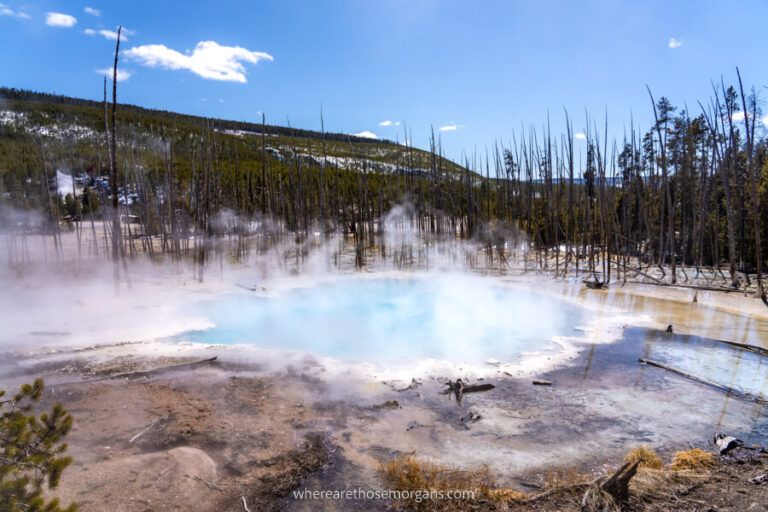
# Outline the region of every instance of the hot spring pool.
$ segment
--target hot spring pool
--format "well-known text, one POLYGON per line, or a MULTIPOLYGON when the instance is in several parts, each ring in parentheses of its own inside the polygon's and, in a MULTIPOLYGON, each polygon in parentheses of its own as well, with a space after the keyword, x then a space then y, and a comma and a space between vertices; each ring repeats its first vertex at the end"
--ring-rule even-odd
POLYGON ((185 332, 178 338, 189 341, 216 344, 251 344, 259 347, 310 353, 354 362, 393 363, 432 359, 461 364, 481 364, 493 359, 504 363, 518 361, 526 353, 547 351, 557 347, 552 340, 559 336, 574 336, 574 327, 583 324, 585 310, 557 298, 512 288, 490 279, 464 276, 417 277, 415 278, 340 278, 304 288, 291 288, 266 296, 244 290, 223 295, 196 305, 196 313, 207 318, 214 325, 210 329, 185 332))

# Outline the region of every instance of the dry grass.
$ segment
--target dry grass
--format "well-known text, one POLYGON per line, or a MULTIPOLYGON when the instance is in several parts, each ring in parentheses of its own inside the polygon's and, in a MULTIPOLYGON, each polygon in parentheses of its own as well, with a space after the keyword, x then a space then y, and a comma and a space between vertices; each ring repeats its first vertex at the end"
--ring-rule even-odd
POLYGON ((639 461, 639 468, 643 468, 659 470, 663 468, 663 460, 658 456, 654 450, 647 446, 643 445, 631 450, 624 458, 624 463, 634 464, 639 461))
POLYGON ((715 465, 715 459, 712 453, 697 448, 689 450, 675 452, 670 468, 674 471, 688 470, 693 471, 707 469, 715 465))
POLYGON ((688 470, 675 471, 668 469, 659 469, 641 468, 637 473, 630 483, 630 489, 632 494, 637 498, 645 500, 653 498, 658 499, 665 499, 665 495, 675 486, 689 483, 693 480, 703 476, 688 470))
MULTIPOLYGON (((457 490, 474 491, 474 497, 448 500, 401 500, 395 503, 395 509, 422 512, 478 510, 506 510, 515 503, 526 508, 522 502, 534 498, 540 507, 549 500, 556 504, 565 499, 564 494, 580 493, 583 511, 616 512, 620 507, 601 487, 602 481, 573 467, 555 468, 544 472, 544 492, 533 497, 519 491, 507 488, 497 488, 494 476, 486 466, 470 469, 456 469, 406 456, 394 459, 380 466, 380 475, 389 489, 403 491, 440 491, 457 490)), ((661 458, 648 446, 640 446, 631 450, 624 458, 624 462, 632 464, 639 462, 638 472, 630 482, 630 501, 636 503, 667 502, 681 484, 688 484, 698 478, 706 478, 700 471, 715 465, 715 458, 711 453, 698 449, 676 452, 670 466, 665 468, 661 458)))
POLYGON ((410 456, 402 456, 381 465, 380 474, 388 488, 399 491, 474 491, 474 497, 439 500, 424 499, 426 500, 402 499, 395 506, 403 510, 424 511, 447 511, 474 510, 482 503, 494 507, 510 501, 520 501, 528 497, 525 493, 512 489, 495 487, 495 478, 486 466, 470 469, 458 469, 420 460, 410 456))
POLYGON ((562 468, 556 468, 547 470, 544 474, 544 481, 543 488, 546 490, 555 489, 589 482, 594 479, 594 475, 586 474, 573 467, 564 467, 562 468))

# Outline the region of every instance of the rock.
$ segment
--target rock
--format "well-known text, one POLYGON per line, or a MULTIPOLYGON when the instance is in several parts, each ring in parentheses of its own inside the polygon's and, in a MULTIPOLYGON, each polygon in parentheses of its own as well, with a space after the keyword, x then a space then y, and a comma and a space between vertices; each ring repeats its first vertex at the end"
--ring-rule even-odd
POLYGON ((724 455, 735 448, 744 446, 744 442, 732 436, 727 436, 723 434, 718 433, 714 439, 714 443, 719 449, 720 455, 724 455))
POLYGON ((411 390, 414 390, 422 385, 421 381, 416 379, 417 378, 412 378, 411 382, 407 387, 403 388, 396 389, 396 391, 401 392, 403 392, 411 390))
POLYGON ((374 408, 377 409, 396 409, 400 408, 400 403, 396 400, 388 400, 381 404, 375 405, 374 408))
POLYGON ((479 421, 482 417, 480 414, 474 411, 469 411, 469 412, 466 417, 462 417, 461 420, 466 423, 473 423, 479 421))

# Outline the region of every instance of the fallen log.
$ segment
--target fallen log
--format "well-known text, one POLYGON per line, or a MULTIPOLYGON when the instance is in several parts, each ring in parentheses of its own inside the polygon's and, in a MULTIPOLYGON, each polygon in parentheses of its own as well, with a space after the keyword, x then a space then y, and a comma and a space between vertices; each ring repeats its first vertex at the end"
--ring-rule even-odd
POLYGON ((449 380, 446 384, 449 388, 443 394, 448 394, 452 393, 454 394, 458 404, 460 405, 464 394, 469 393, 487 391, 496 387, 492 384, 487 383, 474 385, 467 385, 463 383, 462 379, 458 379, 454 382, 449 380))
POLYGON ((162 367, 149 370, 121 373, 95 380, 120 379, 125 379, 146 378, 169 372, 186 370, 210 364, 217 360, 217 356, 213 356, 213 357, 201 360, 162 367))
POLYGON ((542 386, 550 386, 553 384, 552 381, 545 380, 541 379, 542 380, 533 380, 533 385, 542 386))
POLYGON ((462 392, 467 393, 487 391, 495 388, 495 385, 487 383, 483 384, 475 385, 465 385, 462 392))
POLYGON ((648 359, 640 358, 639 363, 653 366, 667 370, 687 378, 720 390, 737 397, 763 403, 768 403, 768 400, 761 397, 746 393, 704 378, 696 376, 677 368, 665 364, 660 362, 648 359))
POLYGON ((652 276, 647 273, 643 272, 638 268, 628 266, 620 262, 612 262, 612 264, 621 266, 625 269, 628 269, 635 272, 635 276, 640 275, 644 277, 652 280, 657 283, 663 285, 667 285, 664 282, 652 276))
POLYGON ((455 382, 449 381, 445 384, 449 387, 448 388, 447 392, 452 392, 467 393, 487 391, 495 388, 495 385, 488 383, 478 384, 472 385, 464 384, 460 378, 455 382))
POLYGON ((768 356, 768 348, 760 346, 752 345, 745 343, 733 341, 725 340, 716 340, 722 343, 755 353, 762 355, 768 356))

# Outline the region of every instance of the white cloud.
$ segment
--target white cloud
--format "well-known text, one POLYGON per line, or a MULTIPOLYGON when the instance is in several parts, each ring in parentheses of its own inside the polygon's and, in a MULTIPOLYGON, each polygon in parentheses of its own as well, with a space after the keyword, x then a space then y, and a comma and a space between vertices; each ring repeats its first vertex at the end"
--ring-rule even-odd
POLYGON ((681 47, 684 43, 683 41, 673 37, 669 39, 668 43, 668 47, 671 49, 675 49, 681 47))
POLYGON ((163 45, 145 45, 134 47, 126 51, 125 55, 145 66, 176 70, 188 70, 206 79, 246 83, 245 68, 244 63, 256 64, 262 60, 274 61, 273 57, 267 53, 251 51, 238 46, 232 47, 222 46, 213 41, 203 41, 198 43, 193 51, 185 54, 169 48, 163 45))
POLYGON ((364 131, 357 133, 353 134, 353 136, 372 139, 378 139, 378 137, 375 133, 368 131, 364 131))
MULTIPOLYGON (((128 80, 132 76, 132 72, 122 69, 118 69, 117 74, 117 82, 122 82, 128 80)), ((105 68, 96 70, 97 73, 110 79, 112 79, 113 75, 113 68, 105 68)))
POLYGON ((62 27, 66 28, 73 27, 77 23, 77 19, 73 16, 67 14, 54 12, 47 12, 46 15, 46 25, 54 27, 62 27))
POLYGON ((90 7, 91 6, 87 6, 84 8, 84 12, 88 14, 96 17, 100 17, 102 13, 100 10, 90 7))
POLYGON ((15 11, 8 6, 4 4, 0 3, 0 16, 5 16, 14 17, 22 19, 27 19, 25 20, 32 19, 30 15, 24 12, 19 11, 15 11))
POLYGON ((587 137, 586 136, 583 132, 577 132, 574 134, 574 138, 578 140, 586 140, 587 137))
MULTIPOLYGON (((731 118, 734 122, 743 123, 745 119, 744 111, 735 111, 731 116, 731 118)), ((768 128, 768 113, 760 118, 760 123, 764 126, 768 128)), ((750 124, 752 124, 753 120, 750 116, 750 124)))
POLYGON ((464 125, 459 125, 455 123, 452 123, 439 127, 439 131, 444 132, 456 131, 460 129, 464 128, 464 125))
MULTIPOLYGON (((102 29, 97 32, 106 39, 115 40, 117 40, 119 34, 115 31, 110 30, 106 29, 102 29)), ((121 32, 121 39, 126 40, 127 40, 127 36, 126 38, 121 32)))
POLYGON ((385 120, 381 122, 380 121, 379 126, 385 127, 396 126, 400 126, 400 122, 398 121, 385 120))
MULTIPOLYGON (((106 39, 116 41, 118 34, 116 31, 105 29, 96 30, 89 28, 83 31, 84 34, 91 36, 100 35, 106 39)), ((127 41, 129 36, 134 34, 135 32, 131 30, 123 28, 121 34, 121 41, 127 41)))

